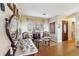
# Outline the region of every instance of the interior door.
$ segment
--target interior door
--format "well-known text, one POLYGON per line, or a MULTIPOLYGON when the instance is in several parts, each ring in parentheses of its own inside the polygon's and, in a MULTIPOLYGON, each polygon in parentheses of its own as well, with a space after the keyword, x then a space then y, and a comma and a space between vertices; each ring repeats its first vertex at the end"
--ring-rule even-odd
POLYGON ((62 21, 62 41, 64 41, 68 40, 68 21, 62 21))

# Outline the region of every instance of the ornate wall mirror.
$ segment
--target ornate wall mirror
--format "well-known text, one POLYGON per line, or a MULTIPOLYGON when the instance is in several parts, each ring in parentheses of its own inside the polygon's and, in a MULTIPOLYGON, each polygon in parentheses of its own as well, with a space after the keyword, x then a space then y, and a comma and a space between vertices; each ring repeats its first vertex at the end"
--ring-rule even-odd
MULTIPOLYGON (((16 43, 18 40, 18 16, 14 15, 13 15, 11 16, 9 17, 11 18, 7 18, 5 19, 6 21, 5 27, 7 36, 8 36, 11 42, 11 46, 13 50, 13 55, 16 50, 17 46, 16 47, 16 43)), ((8 53, 10 54, 10 50, 8 53)), ((6 55, 7 55, 7 54, 6 53, 6 55)))
POLYGON ((10 19, 6 18, 6 25, 5 23, 6 27, 5 25, 6 31, 6 32, 13 46, 15 44, 13 43, 17 40, 18 30, 18 16, 13 15, 9 18, 10 19))
POLYGON ((9 16, 11 17, 6 18, 6 25, 5 23, 6 27, 4 28, 6 28, 6 32, 12 44, 13 45, 14 45, 14 41, 16 41, 18 33, 18 10, 15 4, 13 3, 7 3, 7 5, 9 8, 13 13, 13 15, 9 16))
MULTIPOLYGON (((16 41, 19 41, 17 40, 18 36, 18 22, 19 18, 18 14, 18 10, 15 4, 13 3, 7 3, 7 5, 9 8, 13 13, 13 15, 9 16, 11 17, 5 18, 5 25, 6 33, 8 37, 11 42, 11 46, 13 51, 13 55, 17 47, 16 46, 16 41)), ((6 55, 10 55, 10 48, 9 50, 6 55)))

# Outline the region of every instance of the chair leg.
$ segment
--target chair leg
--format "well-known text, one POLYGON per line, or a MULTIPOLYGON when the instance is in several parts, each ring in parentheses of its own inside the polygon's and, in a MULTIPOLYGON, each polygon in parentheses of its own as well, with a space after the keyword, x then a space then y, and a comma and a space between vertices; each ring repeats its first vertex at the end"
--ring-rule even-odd
POLYGON ((45 43, 46 45, 46 40, 45 43))
POLYGON ((37 46, 39 49, 39 43, 38 41, 37 46))
POLYGON ((48 46, 50 46, 50 39, 48 42, 48 46))
POLYGON ((36 41, 36 45, 37 47, 37 43, 36 41))

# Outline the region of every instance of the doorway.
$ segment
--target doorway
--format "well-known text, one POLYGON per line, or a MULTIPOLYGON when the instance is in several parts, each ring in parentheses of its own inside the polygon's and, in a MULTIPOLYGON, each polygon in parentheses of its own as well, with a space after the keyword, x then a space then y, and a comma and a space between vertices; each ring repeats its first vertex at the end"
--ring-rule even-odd
POLYGON ((75 22, 72 22, 72 31, 71 36, 74 41, 75 39, 75 22))
POLYGON ((68 21, 62 21, 62 41, 67 41, 68 39, 68 21))

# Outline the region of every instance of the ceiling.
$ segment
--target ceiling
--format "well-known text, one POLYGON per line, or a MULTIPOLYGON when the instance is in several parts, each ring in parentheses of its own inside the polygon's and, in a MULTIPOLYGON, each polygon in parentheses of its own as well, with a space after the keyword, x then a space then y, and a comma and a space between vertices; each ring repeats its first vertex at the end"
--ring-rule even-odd
POLYGON ((17 3, 16 5, 19 10, 20 11, 22 15, 33 16, 39 17, 48 18, 58 15, 68 15, 72 13, 77 12, 79 11, 79 3, 17 3), (45 15, 43 15, 44 12, 45 15))

